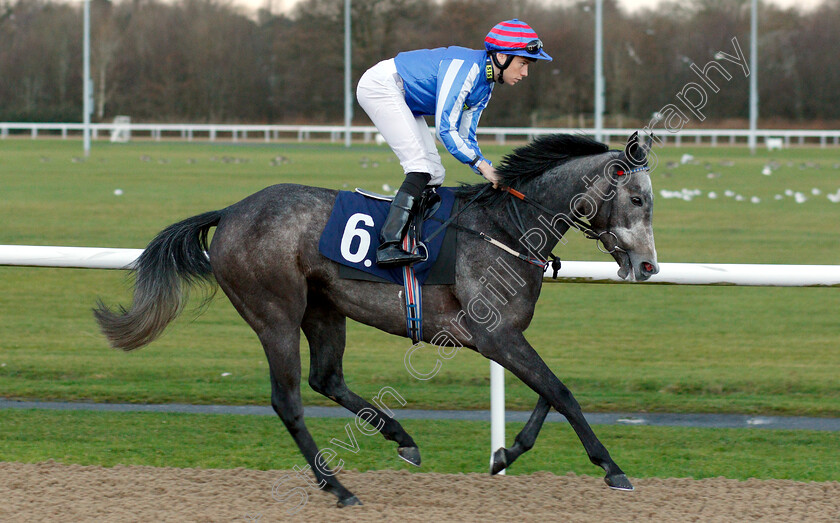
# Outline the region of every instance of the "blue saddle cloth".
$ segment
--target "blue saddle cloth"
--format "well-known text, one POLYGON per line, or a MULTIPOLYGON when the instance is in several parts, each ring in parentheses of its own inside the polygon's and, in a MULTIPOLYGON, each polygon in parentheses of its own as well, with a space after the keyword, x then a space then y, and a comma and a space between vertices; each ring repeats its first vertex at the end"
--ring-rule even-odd
MULTIPOLYGON (((389 269, 380 268, 376 263, 376 250, 379 244, 379 232, 388 213, 390 202, 373 199, 354 192, 340 191, 336 199, 332 212, 319 241, 319 251, 328 258, 338 263, 397 284, 404 284, 403 271, 401 267, 389 269)), ((442 187, 436 190, 441 198, 441 204, 433 216, 425 220, 422 229, 422 240, 428 251, 428 260, 414 264, 415 274, 420 284, 425 283, 441 251, 445 235, 443 230, 430 241, 425 240, 437 231, 445 220, 449 218, 455 201, 454 188, 442 187)))

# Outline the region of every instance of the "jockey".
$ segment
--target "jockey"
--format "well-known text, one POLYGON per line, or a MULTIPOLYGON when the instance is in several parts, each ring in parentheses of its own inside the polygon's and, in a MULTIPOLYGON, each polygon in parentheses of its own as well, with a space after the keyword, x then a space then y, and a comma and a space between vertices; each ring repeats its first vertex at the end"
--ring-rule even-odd
POLYGON ((423 115, 434 115, 436 135, 450 154, 495 185, 498 180, 491 162, 483 156, 476 141, 476 130, 481 112, 489 102, 495 82, 513 85, 528 75, 528 65, 539 59, 551 61, 551 57, 543 51, 541 40, 529 25, 515 18, 495 25, 485 39, 485 51, 456 47, 417 50, 399 53, 395 58, 382 61, 365 72, 357 85, 357 100, 397 156, 406 174, 405 180, 395 196, 380 234, 380 245, 377 251, 377 264, 383 267, 406 265, 422 260, 424 256, 404 251, 401 244, 426 185, 440 186, 444 180, 445 172, 433 138, 428 131, 423 115))

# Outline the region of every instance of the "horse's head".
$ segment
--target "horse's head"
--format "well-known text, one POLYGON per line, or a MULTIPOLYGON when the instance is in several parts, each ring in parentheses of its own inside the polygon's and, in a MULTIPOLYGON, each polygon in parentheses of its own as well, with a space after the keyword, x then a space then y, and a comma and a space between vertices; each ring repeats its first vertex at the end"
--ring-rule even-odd
POLYGON ((659 272, 652 225, 653 195, 648 162, 656 159, 655 154, 649 158, 652 141, 652 135, 643 143, 638 142, 638 133, 633 133, 623 151, 612 151, 606 155, 598 177, 588 188, 588 195, 599 204, 588 217, 593 230, 606 251, 611 254, 620 266, 618 274, 623 279, 643 281, 659 272))
POLYGON ((516 228, 521 233, 520 242, 534 258, 546 259, 554 245, 550 238, 562 238, 570 227, 576 227, 599 241, 599 247, 612 255, 620 266, 619 275, 625 279, 644 281, 659 271, 652 229, 652 210, 653 198, 648 161, 657 159, 654 154, 649 157, 652 135, 645 144, 640 144, 636 133, 630 137, 624 151, 610 151, 607 145, 579 135, 559 134, 542 136, 504 157, 497 170, 502 190, 486 192, 486 183, 461 187, 459 194, 470 202, 477 201, 489 206, 508 201, 513 203, 513 211, 510 207, 498 217, 503 222, 520 222, 516 228), (532 206, 530 227, 525 225, 515 202, 518 198, 532 206))

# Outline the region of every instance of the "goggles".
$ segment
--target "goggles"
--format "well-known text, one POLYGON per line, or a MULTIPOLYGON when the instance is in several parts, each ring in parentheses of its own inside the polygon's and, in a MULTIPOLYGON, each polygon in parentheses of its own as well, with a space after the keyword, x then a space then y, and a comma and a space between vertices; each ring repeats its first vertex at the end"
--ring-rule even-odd
POLYGON ((540 39, 536 39, 528 42, 525 47, 524 50, 530 54, 538 54, 543 48, 543 44, 540 39))

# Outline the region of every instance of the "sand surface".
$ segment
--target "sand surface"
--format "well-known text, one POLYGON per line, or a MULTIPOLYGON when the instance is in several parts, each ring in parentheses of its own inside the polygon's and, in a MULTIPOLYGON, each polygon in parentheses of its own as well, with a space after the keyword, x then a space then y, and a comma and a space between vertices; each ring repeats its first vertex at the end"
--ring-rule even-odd
POLYGON ((425 521, 626 521, 761 521, 788 522, 840 521, 840 483, 803 483, 784 480, 678 479, 633 479, 636 492, 619 492, 608 489, 599 477, 538 473, 525 476, 454 475, 397 471, 341 472, 338 478, 365 503, 362 507, 335 508, 335 498, 307 486, 306 481, 287 471, 181 469, 132 466, 101 467, 60 464, 52 461, 38 464, 0 463, 0 521, 97 521, 104 522, 201 521, 425 521))

